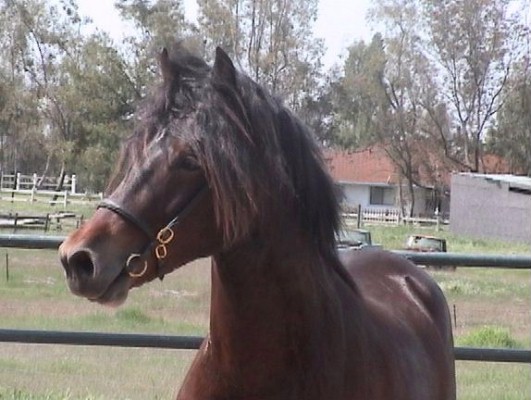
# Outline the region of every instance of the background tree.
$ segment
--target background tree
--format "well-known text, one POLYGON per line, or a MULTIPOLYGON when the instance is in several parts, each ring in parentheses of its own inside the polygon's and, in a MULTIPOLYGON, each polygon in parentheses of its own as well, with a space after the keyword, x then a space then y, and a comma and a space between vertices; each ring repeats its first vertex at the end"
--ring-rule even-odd
POLYGON ((510 164, 513 173, 524 174, 531 177, 531 72, 529 64, 529 57, 526 57, 513 71, 505 88, 507 92, 505 101, 499 112, 496 125, 490 130, 487 142, 488 148, 493 152, 501 156, 510 164))
POLYGON ((157 58, 161 48, 166 47, 178 40, 194 32, 193 26, 186 21, 181 0, 158 0, 154 1, 142 0, 116 0, 115 6, 119 11, 122 18, 130 23, 132 27, 124 42, 122 49, 127 64, 124 70, 134 87, 137 99, 143 97, 158 71, 157 58))
MULTIPOLYGON (((46 174, 54 157, 58 158, 64 172, 65 159, 64 146, 73 136, 70 111, 58 92, 68 79, 61 73, 59 66, 63 58, 71 56, 75 46, 79 41, 79 26, 83 23, 77 13, 77 6, 69 1, 63 1, 56 5, 49 6, 44 2, 36 0, 6 0, 3 5, 3 15, 8 26, 2 51, 8 55, 7 70, 11 72, 11 83, 18 81, 24 85, 24 90, 31 94, 30 100, 36 108, 28 108, 29 104, 14 106, 21 119, 30 125, 23 131, 15 129, 11 131, 20 136, 12 142, 14 154, 27 154, 27 151, 20 152, 17 147, 25 143, 24 136, 31 135, 29 142, 39 146, 39 154, 47 158, 41 171, 46 174), (27 114, 36 111, 38 115, 33 123, 27 114)), ((14 159, 14 168, 18 168, 19 161, 14 159)), ((25 163, 31 162, 26 158, 25 163)))
POLYGON ((378 118, 387 105, 383 83, 387 59, 381 34, 376 34, 368 45, 363 41, 356 42, 348 48, 348 55, 343 66, 341 75, 330 82, 328 90, 332 99, 335 127, 334 143, 347 148, 360 148, 377 142, 378 118))
POLYGON ((374 138, 386 152, 395 165, 399 178, 399 200, 404 215, 412 215, 415 205, 415 187, 424 187, 426 183, 422 176, 420 167, 430 155, 423 146, 426 141, 423 127, 426 123, 423 105, 433 85, 432 72, 429 60, 424 53, 424 43, 421 37, 420 10, 415 0, 380 0, 375 2, 370 15, 373 20, 383 23, 384 33, 382 43, 384 50, 385 63, 379 73, 379 87, 373 84, 367 96, 375 102, 372 108, 377 112, 372 116, 373 124, 371 132, 374 138))
POLYGON ((269 88, 273 93, 282 97, 291 108, 299 111, 306 105, 315 104, 308 100, 318 98, 318 81, 323 51, 323 40, 313 37, 312 26, 317 17, 317 0, 296 2, 288 0, 198 0, 199 10, 199 31, 205 36, 206 55, 213 55, 213 47, 220 45, 226 49, 239 67, 249 73, 252 78, 269 88))
POLYGON ((298 2, 286 0, 198 0, 199 21, 196 27, 185 19, 182 0, 116 0, 115 5, 129 25, 125 40, 117 44, 102 32, 91 33, 74 0, 0 0, 0 167, 2 171, 20 170, 59 175, 68 170, 78 174, 82 183, 92 190, 102 190, 121 138, 131 132, 135 104, 143 96, 157 74, 156 56, 161 48, 180 38, 196 35, 196 45, 208 59, 217 45, 225 47, 239 66, 281 98, 309 124, 323 143, 355 149, 375 144, 385 148, 400 174, 406 189, 403 194, 404 213, 408 213, 414 200, 413 187, 424 184, 439 187, 442 169, 474 171, 481 170, 484 150, 494 151, 510 162, 514 171, 530 173, 529 52, 524 52, 529 35, 517 0, 378 0, 374 2, 370 22, 379 32, 368 44, 362 41, 353 43, 343 64, 325 72, 322 67, 323 41, 314 37, 312 29, 317 16, 317 0, 298 2))
MULTIPOLYGON (((459 165, 462 170, 479 171, 482 164, 483 146, 486 132, 493 124, 497 113, 504 101, 504 91, 512 64, 518 57, 521 36, 524 30, 516 15, 510 13, 511 5, 515 2, 508 0, 450 0, 446 1, 422 0, 428 43, 432 59, 437 63, 437 73, 442 99, 447 107, 450 129, 438 131, 446 156, 459 165)), ((430 116, 435 117, 439 114, 430 108, 430 116)), ((445 126, 436 120, 436 126, 445 126)))
POLYGON ((69 104, 73 104, 76 115, 74 122, 77 138, 67 160, 70 166, 75 166, 75 171, 86 186, 102 190, 114 161, 121 140, 132 131, 131 119, 136 102, 140 95, 136 86, 131 80, 127 71, 128 65, 113 45, 112 41, 105 34, 96 34, 87 38, 79 50, 78 57, 65 59, 61 66, 69 77, 69 84, 61 87, 61 95, 69 104))
POLYGON ((107 36, 101 33, 84 36, 80 33, 85 22, 78 14, 76 3, 67 1, 52 5, 38 0, 8 0, 0 4, 3 10, 2 17, 7 25, 0 25, 4 29, 1 41, 0 82, 2 100, 0 102, 0 128, 4 133, 2 137, 3 170, 38 171, 42 174, 56 174, 63 177, 66 170, 76 172, 85 184, 95 190, 102 190, 120 139, 128 129, 134 102, 140 95, 134 82, 130 79, 124 59, 107 36))

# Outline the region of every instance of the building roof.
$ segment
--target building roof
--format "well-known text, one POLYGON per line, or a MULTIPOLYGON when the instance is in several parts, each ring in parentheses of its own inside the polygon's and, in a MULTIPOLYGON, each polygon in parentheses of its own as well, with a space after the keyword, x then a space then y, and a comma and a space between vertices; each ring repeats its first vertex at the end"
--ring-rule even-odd
POLYGON ((510 188, 522 189, 528 191, 526 190, 531 190, 531 177, 514 175, 506 174, 491 174, 469 173, 460 173, 457 175, 465 176, 469 176, 475 178, 481 178, 489 181, 500 182, 508 184, 510 188))
POLYGON ((398 181, 396 170, 392 162, 383 149, 375 147, 357 151, 350 151, 327 149, 324 154, 325 161, 334 180, 343 183, 396 184, 398 181))
MULTIPOLYGON (((372 147, 354 151, 335 149, 324 149, 324 155, 325 161, 334 180, 341 183, 350 183, 379 185, 395 185, 399 183, 400 179, 397 168, 383 147, 377 145, 372 147)), ((452 173, 457 172, 459 167, 429 148, 426 144, 418 143, 419 149, 414 155, 414 175, 418 182, 427 187, 439 184, 449 187, 452 173)), ((500 175, 510 171, 508 164, 503 158, 492 154, 487 154, 482 158, 481 173, 497 174, 493 176, 510 176, 517 177, 514 175, 500 175)))

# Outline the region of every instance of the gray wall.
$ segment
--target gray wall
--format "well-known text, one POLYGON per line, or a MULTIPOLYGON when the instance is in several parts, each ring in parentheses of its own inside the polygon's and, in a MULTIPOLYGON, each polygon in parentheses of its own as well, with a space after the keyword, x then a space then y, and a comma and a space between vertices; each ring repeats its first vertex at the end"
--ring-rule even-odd
POLYGON ((531 195, 509 191, 509 182, 487 179, 483 176, 476 176, 472 174, 453 174, 451 185, 450 216, 450 229, 453 233, 468 235, 473 237, 498 239, 508 241, 514 241, 531 244, 531 195))

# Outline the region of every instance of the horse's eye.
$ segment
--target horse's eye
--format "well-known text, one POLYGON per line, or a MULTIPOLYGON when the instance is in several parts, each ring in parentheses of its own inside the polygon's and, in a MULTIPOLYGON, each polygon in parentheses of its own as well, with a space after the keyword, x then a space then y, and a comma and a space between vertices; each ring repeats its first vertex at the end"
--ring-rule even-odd
POLYGON ((197 170, 201 167, 200 166, 197 160, 193 155, 188 154, 182 156, 177 159, 174 165, 176 169, 180 169, 188 171, 193 171, 197 170))

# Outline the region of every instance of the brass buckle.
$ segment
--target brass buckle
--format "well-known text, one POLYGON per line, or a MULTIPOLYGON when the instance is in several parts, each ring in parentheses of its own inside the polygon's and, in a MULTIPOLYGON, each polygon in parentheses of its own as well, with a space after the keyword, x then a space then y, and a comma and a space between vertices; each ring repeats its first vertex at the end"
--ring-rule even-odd
POLYGON ((158 233, 156 238, 159 243, 165 245, 169 243, 170 243, 174 236, 174 233, 172 229, 168 227, 163 227, 158 233))
POLYGON ((160 260, 164 259, 167 255, 167 249, 165 244, 159 244, 155 249, 155 254, 158 260, 160 260))
POLYGON ((129 270, 130 264, 132 261, 138 258, 139 260, 141 257, 141 255, 137 253, 132 253, 128 258, 126 262, 126 270, 130 277, 137 278, 142 277, 146 272, 148 267, 148 263, 147 260, 144 260, 144 266, 142 270, 140 272, 136 273, 129 270))
POLYGON ((155 249, 155 254, 158 260, 162 260, 166 257, 168 253, 166 245, 172 241, 174 237, 174 233, 172 229, 168 227, 163 227, 158 233, 156 238, 159 243, 155 249))

